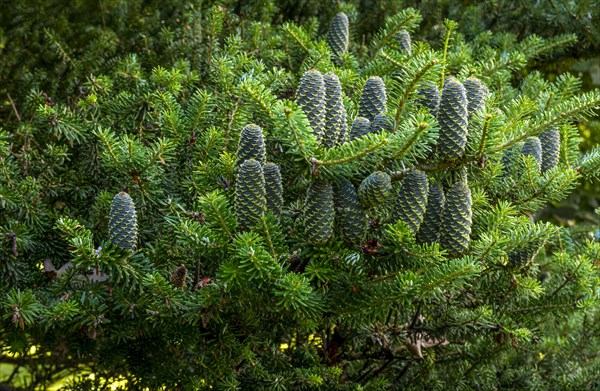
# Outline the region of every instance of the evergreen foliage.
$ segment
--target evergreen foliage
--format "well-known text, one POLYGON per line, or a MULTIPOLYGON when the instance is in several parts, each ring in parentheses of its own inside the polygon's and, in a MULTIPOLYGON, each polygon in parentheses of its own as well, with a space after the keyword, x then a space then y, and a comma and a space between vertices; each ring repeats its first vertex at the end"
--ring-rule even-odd
MULTIPOLYGON (((310 1, 186 2, 41 2, 34 0, 6 7, 0 32, 1 65, 0 194, 0 381, 20 389, 43 388, 73 372, 62 388, 73 390, 106 389, 119 380, 123 389, 325 389, 329 390, 434 389, 597 389, 600 385, 600 248, 594 223, 579 224, 544 218, 546 208, 567 198, 579 184, 594 184, 600 176, 600 147, 581 153, 580 136, 600 107, 600 90, 581 92, 582 82, 568 74, 553 79, 527 68, 573 47, 574 34, 545 38, 477 30, 495 16, 507 27, 505 14, 482 11, 504 10, 502 1, 473 5, 456 21, 442 19, 426 0, 422 12, 394 2, 351 1, 334 5, 310 1), (412 37, 411 51, 401 50, 396 38, 403 30, 412 37), (29 373, 25 384, 17 380, 24 368, 29 373)), ((590 48, 589 32, 595 28, 580 12, 598 13, 587 4, 558 6, 541 0, 552 19, 587 35, 582 40, 590 48)))

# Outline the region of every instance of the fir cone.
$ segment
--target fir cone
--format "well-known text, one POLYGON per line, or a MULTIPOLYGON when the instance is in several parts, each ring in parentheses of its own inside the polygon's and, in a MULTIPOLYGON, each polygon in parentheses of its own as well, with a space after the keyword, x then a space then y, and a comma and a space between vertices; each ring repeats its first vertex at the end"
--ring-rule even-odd
POLYGON ((503 170, 502 171, 504 175, 512 175, 518 171, 518 163, 520 160, 521 151, 524 143, 516 143, 516 144, 506 149, 503 154, 501 161, 503 166, 503 170))
POLYGON ((434 182, 430 183, 427 201, 427 205, 423 221, 418 232, 417 237, 418 241, 422 243, 432 243, 438 241, 442 215, 445 203, 445 196, 442 188, 434 182))
POLYGON ((346 118, 346 112, 342 98, 342 88, 338 78, 332 71, 324 75, 325 95, 325 125, 322 143, 327 149, 339 144, 341 135, 347 133, 342 127, 347 127, 346 118))
POLYGON ((440 96, 439 91, 437 87, 434 83, 427 82, 425 86, 418 91, 419 99, 418 97, 417 103, 429 109, 429 112, 434 115, 437 115, 440 102, 440 96))
POLYGON ((335 185, 334 190, 334 197, 336 217, 337 223, 345 240, 354 244, 359 244, 364 241, 367 225, 366 215, 360 205, 357 193, 354 186, 350 181, 345 180, 335 185))
POLYGON ((407 175, 401 182, 401 187, 398 193, 393 213, 393 218, 395 221, 400 220, 408 225, 414 233, 418 232, 424 217, 428 201, 428 180, 426 174, 419 170, 414 170, 407 175))
POLYGON ((485 106, 485 101, 487 97, 488 91, 487 87, 478 79, 474 77, 469 77, 463 84, 465 88, 468 102, 468 113, 469 119, 477 111, 481 109, 485 106))
POLYGON ((263 214, 266 209, 266 197, 265 180, 261 164, 256 159, 250 159, 243 162, 238 169, 235 192, 235 210, 238 223, 242 230, 250 228, 263 214))
POLYGON ((542 149, 542 160, 541 169, 542 173, 552 169, 558 165, 560 154, 560 132, 556 126, 553 126, 548 129, 540 134, 539 138, 541 143, 542 149))
POLYGON ((358 191, 359 200, 364 207, 368 208, 377 206, 385 201, 389 195, 391 190, 391 178, 386 172, 374 172, 364 179, 360 185, 358 191))
POLYGON ((262 130, 259 125, 249 124, 242 129, 238 145, 237 156, 237 161, 238 165, 249 159, 256 159, 259 163, 264 164, 266 160, 266 150, 262 130))
POLYGON ((307 118, 314 132, 319 140, 322 136, 325 123, 325 89, 323 77, 319 71, 313 69, 304 73, 299 84, 296 99, 297 103, 301 107, 307 118))
POLYGON ((441 247, 447 250, 452 255, 458 255, 464 253, 468 248, 470 240, 472 217, 472 202, 470 189, 465 181, 457 181, 449 190, 446 194, 446 200, 444 209, 442 214, 439 239, 441 247))
POLYGON ((369 120, 363 117, 357 117, 354 121, 350 133, 350 139, 359 138, 369 133, 371 124, 369 120))
POLYGON ((276 215, 281 215, 283 204, 283 194, 282 179, 278 164, 268 162, 263 167, 263 172, 265 181, 266 197, 266 201, 267 209, 271 211, 276 215))
POLYGON ((333 235, 335 214, 334 212, 333 191, 331 183, 324 180, 316 180, 309 186, 304 206, 304 220, 305 234, 307 242, 314 244, 322 243, 328 240, 333 235))
POLYGON ((379 113, 374 119, 371 123, 370 128, 370 133, 376 133, 382 131, 393 132, 395 124, 395 122, 393 118, 383 113, 379 113))
POLYGON ((437 146, 438 151, 443 159, 456 159, 460 158, 464 155, 467 138, 468 126, 468 105, 465 88, 456 78, 449 77, 446 81, 443 89, 438 114, 438 119, 440 127, 440 131, 437 146))
POLYGON ((361 95, 359 99, 359 116, 366 117, 369 121, 373 121, 378 114, 386 112, 386 104, 387 100, 386 93, 386 89, 383 80, 379 77, 375 76, 368 79, 365 84, 361 95))
POLYGON ((181 264, 174 272, 171 277, 171 281, 174 287, 176 288, 183 289, 185 286, 187 275, 187 270, 185 266, 186 265, 181 264))
POLYGON ((122 191, 116 194, 112 201, 109 219, 109 237, 112 243, 126 250, 135 250, 137 246, 138 229, 137 220, 137 216, 134 203, 128 193, 122 191))
POLYGON ((329 29, 327 38, 327 42, 335 56, 339 58, 348 51, 349 43, 349 25, 348 18, 345 13, 341 12, 334 17, 332 21, 329 29))
POLYGON ((468 178, 467 166, 462 166, 458 168, 447 169, 446 174, 442 180, 443 188, 447 190, 452 187, 455 183, 460 182, 467 182, 468 178))
POLYGON ((510 264, 514 267, 521 267, 531 262, 540 249, 542 244, 538 242, 529 242, 516 248, 508 254, 508 259, 510 264))
POLYGON ((542 165, 542 147, 540 139, 537 137, 528 137, 522 147, 521 154, 525 156, 530 156, 534 157, 537 162, 538 166, 538 173, 541 169, 542 165))
POLYGON ((403 29, 396 33, 395 37, 398 42, 400 51, 405 51, 405 52, 410 55, 411 53, 411 38, 409 32, 403 29))

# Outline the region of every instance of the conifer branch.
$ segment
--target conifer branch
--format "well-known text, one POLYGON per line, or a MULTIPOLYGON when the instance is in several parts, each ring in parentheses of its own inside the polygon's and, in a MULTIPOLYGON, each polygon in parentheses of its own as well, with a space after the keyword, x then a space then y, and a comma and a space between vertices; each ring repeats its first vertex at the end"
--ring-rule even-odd
POLYGON ((483 156, 484 152, 485 145, 487 140, 488 131, 490 126, 491 120, 493 116, 489 114, 487 116, 486 114, 484 125, 483 124, 482 136, 479 148, 476 156, 478 161, 483 156))
POLYGON ((412 8, 408 8, 389 20, 386 24, 386 28, 381 36, 379 36, 373 39, 375 43, 372 48, 371 53, 377 53, 391 41, 400 30, 412 27, 412 26, 417 24, 421 18, 420 14, 412 8))
POLYGON ((439 60, 434 58, 427 62, 413 77, 405 88, 404 92, 399 102, 396 110, 394 132, 398 129, 399 122, 404 109, 406 103, 410 94, 413 90, 416 85, 423 76, 434 66, 439 63, 439 60))
POLYGON ((394 158, 398 160, 402 158, 413 145, 418 141, 420 137, 430 126, 430 124, 426 122, 421 122, 415 131, 411 135, 408 140, 403 147, 394 158))
POLYGON ((447 58, 447 54, 451 36, 453 31, 457 26, 457 22, 447 19, 443 22, 446 28, 443 49, 443 55, 442 62, 443 66, 441 75, 440 88, 444 86, 445 78, 445 72, 447 64, 446 62, 447 58))
POLYGON ((300 151, 305 160, 310 164, 312 159, 308 155, 307 151, 305 150, 304 145, 299 136, 298 131, 295 124, 292 120, 291 116, 292 110, 286 107, 285 110, 286 117, 288 126, 291 130, 293 134, 296 145, 300 151))
POLYGON ((325 161, 314 158, 314 157, 310 159, 310 163, 320 166, 330 166, 342 164, 349 163, 362 157, 376 150, 389 142, 390 141, 386 138, 380 141, 380 142, 369 147, 359 152, 347 157, 339 159, 325 161))
POLYGON ((576 116, 587 113, 591 114, 590 112, 600 106, 600 91, 591 91, 579 97, 573 98, 556 108, 559 110, 562 109, 559 113, 551 116, 533 127, 533 129, 522 133, 501 145, 499 149, 505 149, 531 136, 536 136, 549 127, 576 116))
POLYGON ((308 54, 310 51, 309 49, 296 33, 297 32, 292 31, 292 25, 290 24, 285 24, 283 27, 283 31, 284 31, 290 35, 308 54))

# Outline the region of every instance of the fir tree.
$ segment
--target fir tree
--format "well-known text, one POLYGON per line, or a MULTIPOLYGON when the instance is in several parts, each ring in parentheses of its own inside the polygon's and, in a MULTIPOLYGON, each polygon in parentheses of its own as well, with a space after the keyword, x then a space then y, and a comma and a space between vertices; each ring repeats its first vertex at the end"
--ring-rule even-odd
MULTIPOLYGON (((65 390, 101 389, 120 379, 124 389, 594 389, 599 387, 600 285, 598 225, 570 225, 542 217, 546 207, 564 200, 580 183, 593 184, 600 175, 600 148, 581 154, 579 126, 586 126, 600 105, 600 91, 582 92, 576 77, 563 75, 551 81, 526 67, 538 58, 558 53, 574 41, 570 37, 518 39, 511 34, 469 33, 473 26, 435 19, 441 29, 430 30, 432 21, 410 7, 382 20, 370 2, 348 2, 337 7, 303 7, 318 18, 298 17, 288 2, 229 2, 189 4, 131 1, 127 5, 105 2, 97 14, 81 13, 83 18, 98 19, 92 34, 81 28, 81 39, 66 33, 65 21, 48 21, 47 47, 39 44, 40 29, 31 24, 32 48, 52 48, 55 61, 35 71, 25 54, 7 53, 5 71, 14 76, 20 58, 23 73, 0 87, 8 91, 0 134, 0 233, 0 342, 0 380, 20 389, 42 388, 82 368, 95 374, 67 379, 65 390), (411 50, 400 50, 396 37, 403 31, 412 35, 411 50), (362 26, 378 22, 381 29, 361 36, 356 32, 362 26), (344 111, 353 124, 346 139, 344 133, 344 111), (29 374, 25 385, 16 380, 23 368, 29 374), (342 11, 350 17, 346 19, 331 20, 342 11)), ((477 5, 463 17, 468 19, 489 5, 477 5)), ((72 4, 81 12, 92 5, 72 4)))

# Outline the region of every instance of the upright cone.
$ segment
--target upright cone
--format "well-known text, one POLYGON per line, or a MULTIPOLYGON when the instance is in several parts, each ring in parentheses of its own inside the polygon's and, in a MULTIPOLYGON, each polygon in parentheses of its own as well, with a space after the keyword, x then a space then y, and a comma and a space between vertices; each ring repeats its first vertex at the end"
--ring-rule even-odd
POLYGON ((137 246, 138 229, 137 220, 137 216, 134 203, 128 193, 122 191, 114 196, 111 206, 109 218, 109 237, 112 243, 126 250, 135 250, 137 246))
POLYGON ((335 214, 334 210, 333 191, 331 183, 321 179, 313 181, 308 189, 304 207, 304 219, 305 237, 307 241, 312 244, 319 244, 328 240, 333 233, 334 229, 335 214))
POLYGON ((371 124, 369 120, 363 117, 357 117, 354 121, 350 133, 350 139, 359 138, 369 133, 371 124))
POLYGON ((370 121, 373 121, 378 114, 386 112, 386 106, 387 98, 385 85, 383 81, 380 77, 375 76, 368 79, 365 84, 361 95, 359 99, 359 116, 366 118, 370 121))
POLYGON ((360 185, 358 191, 359 198, 362 205, 367 208, 378 206, 386 200, 391 191, 391 178, 386 172, 374 172, 364 179, 360 185))
POLYGON ((508 254, 508 259, 510 264, 514 267, 520 267, 524 266, 532 261, 542 246, 542 242, 535 241, 533 242, 528 242, 520 245, 508 254))
POLYGON ((182 264, 175 270, 171 277, 171 281, 174 287, 176 288, 183 289, 185 286, 187 275, 187 268, 182 264))
POLYGON ((438 119, 440 127, 440 131, 437 146, 438 151, 442 158, 451 160, 460 158, 464 155, 468 131, 468 105, 465 88, 456 78, 449 77, 446 81, 443 89, 438 114, 438 119))
POLYGON ((265 180, 266 200, 267 209, 271 211, 276 215, 281 215, 283 204, 283 190, 281 173, 278 165, 274 163, 268 162, 263 167, 263 172, 265 180))
POLYGON ((538 171, 540 171, 542 167, 542 147, 540 139, 537 137, 528 137, 523 145, 521 153, 525 156, 532 156, 536 160, 538 167, 538 171))
POLYGON ((407 175, 401 182, 401 187, 398 193, 393 213, 393 219, 402 221, 408 225, 414 233, 418 232, 424 216, 426 209, 428 197, 428 180, 426 174, 419 170, 414 170, 407 175))
POLYGON ((442 215, 445 203, 445 196, 442 187, 432 181, 429 186, 426 209, 424 217, 419 229, 417 236, 418 241, 422 243, 432 243, 438 241, 442 215))
POLYGON ((380 112, 374 119, 371 123, 370 129, 370 133, 377 133, 382 131, 393 132, 395 124, 394 119, 386 114, 380 112))
POLYGON ((434 115, 437 115, 440 102, 440 96, 439 91, 436 85, 432 83, 428 82, 425 86, 418 91, 418 97, 417 103, 423 106, 428 108, 430 113, 434 115))
POLYGON ((259 125, 249 124, 242 129, 238 145, 237 156, 237 163, 240 164, 249 159, 256 159, 259 163, 264 164, 266 160, 266 150, 262 130, 259 125))
POLYGON ((465 88, 468 102, 468 113, 469 119, 477 111, 481 109, 485 106, 485 101, 487 97, 488 91, 487 87, 478 79, 474 77, 469 77, 463 84, 465 88))
POLYGON ((324 75, 325 95, 325 125, 323 137, 321 141, 323 146, 327 148, 331 148, 340 143, 340 137, 346 133, 347 124, 346 113, 342 98, 342 88, 338 77, 331 71, 324 75))
POLYGON ((353 184, 349 180, 344 180, 334 186, 334 199, 337 224, 341 232, 344 239, 349 242, 355 244, 360 244, 364 241, 367 225, 367 218, 360 204, 357 193, 353 184))
POLYGON ((332 20, 328 33, 327 42, 335 56, 339 58, 348 51, 349 43, 349 24, 347 15, 341 11, 332 20))
POLYGON ((445 206, 442 214, 439 239, 441 247, 446 250, 452 255, 459 255, 465 252, 468 248, 470 239, 472 220, 472 205, 471 192, 466 181, 458 181, 447 191, 445 206))
POLYGON ((557 166, 559 161, 560 155, 560 132, 556 126, 552 126, 545 131, 540 134, 539 138, 541 143, 542 151, 542 162, 541 169, 542 173, 552 169, 557 166))
POLYGON ((396 40, 398 41, 399 47, 400 50, 406 52, 407 54, 411 54, 411 38, 409 33, 407 30, 401 29, 395 36, 396 40))
POLYGON ((242 230, 248 229, 255 224, 257 220, 261 217, 266 209, 266 197, 265 180, 261 164, 256 159, 250 159, 243 162, 240 166, 237 175, 235 194, 235 210, 238 223, 242 230))
POLYGON ((304 73, 299 84, 296 99, 297 103, 301 107, 307 118, 314 132, 318 139, 322 138, 325 124, 325 88, 323 76, 319 71, 313 69, 304 73))
POLYGON ((503 167, 502 174, 510 176, 516 173, 518 169, 522 147, 523 147, 523 143, 518 143, 504 150, 504 152, 501 160, 503 167))

